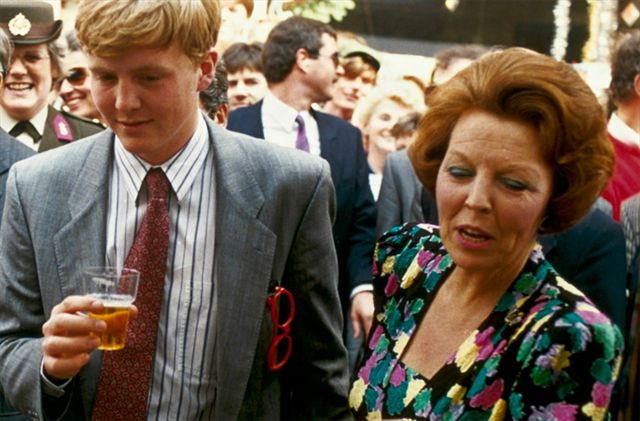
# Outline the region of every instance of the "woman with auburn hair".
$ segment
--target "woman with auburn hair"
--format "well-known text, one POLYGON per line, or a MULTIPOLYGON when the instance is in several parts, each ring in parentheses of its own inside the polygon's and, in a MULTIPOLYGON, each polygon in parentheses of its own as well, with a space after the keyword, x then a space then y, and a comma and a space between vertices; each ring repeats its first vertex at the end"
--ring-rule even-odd
POLYGON ((419 127, 416 141, 408 149, 417 175, 436 199, 441 225, 409 224, 394 228, 381 237, 376 248, 373 280, 376 311, 365 356, 350 393, 350 406, 359 418, 434 418, 548 419, 605 418, 621 360, 622 338, 619 329, 567 280, 562 279, 546 260, 535 240, 538 233, 557 233, 569 228, 585 215, 611 177, 614 157, 606 135, 606 118, 593 93, 569 65, 528 50, 513 48, 484 57, 432 92, 428 110, 419 127))

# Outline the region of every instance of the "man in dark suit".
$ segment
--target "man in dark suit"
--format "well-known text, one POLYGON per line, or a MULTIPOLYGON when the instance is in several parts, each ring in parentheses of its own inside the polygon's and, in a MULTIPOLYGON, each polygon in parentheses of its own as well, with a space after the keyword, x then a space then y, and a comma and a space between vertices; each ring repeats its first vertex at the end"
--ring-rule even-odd
POLYGON ((62 77, 61 52, 54 42, 62 30, 62 20, 53 20, 53 8, 50 3, 42 1, 28 1, 2 0, 0 4, 0 29, 8 35, 15 46, 10 66, 7 72, 4 89, 0 93, 0 127, 34 150, 40 152, 64 145, 81 138, 89 136, 104 129, 101 125, 66 112, 57 110, 47 103, 55 80, 62 77))
POLYGON ((0 382, 9 403, 34 419, 100 420, 139 419, 195 420, 200 419, 330 419, 347 417, 348 375, 337 286, 337 260, 331 230, 335 212, 335 195, 328 164, 316 156, 280 147, 223 129, 200 112, 198 92, 207 88, 213 79, 217 54, 213 51, 220 23, 219 0, 108 1, 86 0, 80 4, 76 25, 78 36, 88 54, 96 105, 112 129, 18 163, 10 169, 0 242, 0 382), (83 268, 106 265, 140 270, 140 281, 123 350, 99 352, 100 334, 107 330, 106 322, 85 316, 87 312, 104 313, 106 302, 83 291, 83 268))
MULTIPOLYGON (((340 268, 339 287, 346 321, 351 320, 347 327, 352 327, 356 337, 369 329, 373 312, 373 300, 370 287, 372 258, 375 239, 375 204, 368 182, 368 171, 360 133, 355 127, 334 116, 313 110, 311 104, 324 102, 331 98, 338 60, 335 31, 329 26, 320 22, 300 17, 292 17, 278 24, 270 33, 263 50, 263 68, 270 88, 263 100, 252 106, 237 109, 229 115, 228 129, 265 139, 270 142, 290 147, 296 147, 320 156, 329 162, 337 196, 337 215, 333 230, 340 268)), ((347 342, 353 335, 346 334, 347 342)))

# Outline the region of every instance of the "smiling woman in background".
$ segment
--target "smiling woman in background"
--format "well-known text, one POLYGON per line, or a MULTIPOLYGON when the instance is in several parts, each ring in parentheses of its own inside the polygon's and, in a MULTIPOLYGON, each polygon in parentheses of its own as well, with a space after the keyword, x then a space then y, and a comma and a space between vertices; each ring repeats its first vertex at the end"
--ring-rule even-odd
POLYGON ((621 356, 622 338, 618 329, 581 292, 557 275, 535 242, 538 232, 555 233, 568 229, 584 215, 605 186, 612 173, 613 151, 606 137, 606 119, 593 93, 569 65, 527 50, 511 49, 486 56, 434 91, 409 153, 419 178, 436 198, 441 226, 408 224, 391 230, 380 239, 375 253, 374 280, 376 311, 365 358, 350 392, 350 405, 359 417, 386 418, 414 417, 453 418, 468 416, 496 419, 564 419, 605 417, 621 356))
POLYGON ((43 1, 1 0, 0 5, 0 27, 11 39, 14 49, 5 77, 4 87, 0 92, 0 127, 29 147, 36 151, 40 152, 66 145, 75 140, 89 136, 103 130, 102 126, 49 106, 48 101, 54 85, 62 76, 62 66, 63 50, 55 43, 62 30, 62 20, 54 20, 54 11, 51 3, 43 1))
POLYGON ((391 130, 398 121, 409 114, 417 112, 421 114, 425 111, 424 96, 418 85, 413 82, 402 80, 393 80, 376 86, 368 95, 359 102, 354 114, 354 123, 361 129, 363 138, 363 145, 367 153, 367 160, 369 167, 369 180, 373 195, 376 200, 380 189, 384 165, 387 155, 397 149, 396 138, 392 135, 391 130))
POLYGON ((58 89, 62 100, 67 110, 75 115, 99 122, 101 121, 101 117, 95 105, 90 89, 91 80, 88 67, 88 59, 81 47, 73 31, 66 34, 66 38, 69 51, 64 59, 64 65, 66 72, 58 82, 58 89))

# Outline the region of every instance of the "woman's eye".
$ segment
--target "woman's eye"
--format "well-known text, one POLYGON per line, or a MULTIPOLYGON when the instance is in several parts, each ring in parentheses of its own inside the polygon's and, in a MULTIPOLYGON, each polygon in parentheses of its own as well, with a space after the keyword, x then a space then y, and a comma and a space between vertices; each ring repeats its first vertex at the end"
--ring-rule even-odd
POLYGON ((463 178, 473 176, 472 171, 461 167, 452 166, 447 168, 448 173, 455 178, 463 178))
POLYGON ((509 189, 516 191, 521 191, 527 189, 528 187, 525 183, 512 179, 506 178, 504 179, 503 180, 503 184, 509 189))

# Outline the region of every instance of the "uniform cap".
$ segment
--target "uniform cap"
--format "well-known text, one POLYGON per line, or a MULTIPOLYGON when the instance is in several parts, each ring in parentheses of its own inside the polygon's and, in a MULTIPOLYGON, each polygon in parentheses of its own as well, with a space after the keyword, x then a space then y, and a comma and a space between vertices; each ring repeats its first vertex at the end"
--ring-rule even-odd
POLYGON ((54 40, 60 35, 62 28, 62 20, 54 20, 53 6, 49 3, 42 1, 20 0, 0 0, 0 27, 10 38, 14 45, 31 45, 45 43, 54 40))

